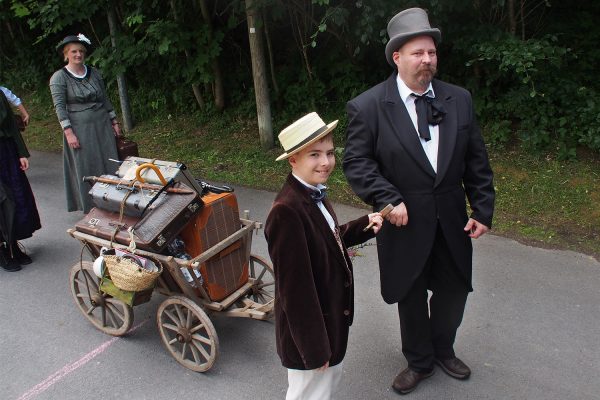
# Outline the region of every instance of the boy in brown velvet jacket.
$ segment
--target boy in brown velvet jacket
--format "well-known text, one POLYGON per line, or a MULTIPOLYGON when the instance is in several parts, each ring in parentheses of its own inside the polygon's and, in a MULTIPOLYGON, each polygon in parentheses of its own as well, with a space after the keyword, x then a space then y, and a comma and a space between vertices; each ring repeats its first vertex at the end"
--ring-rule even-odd
POLYGON ((345 354, 349 330, 353 317, 353 274, 351 260, 347 252, 347 247, 362 243, 375 235, 380 228, 383 221, 379 213, 370 214, 340 226, 330 203, 325 197, 325 184, 335 165, 335 158, 332 132, 338 121, 327 124, 314 112, 293 123, 279 134, 279 139, 285 151, 277 160, 287 159, 292 170, 275 200, 266 222, 265 233, 275 273, 275 304, 277 352, 283 364, 288 370, 288 388, 286 400, 299 399, 330 399, 341 378, 341 363, 345 354), (374 222, 373 229, 362 231, 370 222, 374 222))

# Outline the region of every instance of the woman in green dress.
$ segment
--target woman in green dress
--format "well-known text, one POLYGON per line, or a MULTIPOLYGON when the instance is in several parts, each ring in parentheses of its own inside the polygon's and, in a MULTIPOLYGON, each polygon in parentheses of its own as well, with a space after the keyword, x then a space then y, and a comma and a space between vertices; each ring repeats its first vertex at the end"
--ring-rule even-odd
POLYGON ((99 176, 103 174, 113 174, 119 166, 109 159, 118 159, 115 136, 121 136, 121 130, 111 103, 107 96, 103 80, 98 70, 84 63, 86 54, 89 50, 91 43, 89 39, 82 34, 66 36, 57 46, 57 50, 67 64, 53 74, 50 80, 50 88, 56 113, 64 133, 63 140, 63 169, 68 211, 82 210, 86 214, 93 206, 89 194, 90 186, 81 180, 85 176, 99 176))

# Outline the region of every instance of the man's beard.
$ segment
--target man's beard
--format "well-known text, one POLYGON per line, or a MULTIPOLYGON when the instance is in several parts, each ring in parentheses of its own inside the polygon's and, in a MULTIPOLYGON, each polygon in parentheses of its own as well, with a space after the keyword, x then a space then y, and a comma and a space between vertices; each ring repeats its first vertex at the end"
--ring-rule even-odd
POLYGON ((437 72, 437 68, 433 66, 429 66, 429 67, 422 68, 417 74, 417 82, 424 87, 428 86, 430 84, 437 72))

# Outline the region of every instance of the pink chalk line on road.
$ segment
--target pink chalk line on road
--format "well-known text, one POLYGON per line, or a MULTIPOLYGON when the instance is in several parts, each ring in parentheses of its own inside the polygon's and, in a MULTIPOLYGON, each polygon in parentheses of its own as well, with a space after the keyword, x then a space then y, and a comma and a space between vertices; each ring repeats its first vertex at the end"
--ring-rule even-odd
MULTIPOLYGON (((48 388, 62 380, 66 376, 84 365, 102 353, 119 339, 121 337, 115 337, 107 341, 88 353, 78 360, 65 366, 26 392, 17 399, 20 400, 29 400, 45 392, 48 388)), ((132 328, 127 333, 131 333, 139 328, 149 320, 145 320, 132 328)))

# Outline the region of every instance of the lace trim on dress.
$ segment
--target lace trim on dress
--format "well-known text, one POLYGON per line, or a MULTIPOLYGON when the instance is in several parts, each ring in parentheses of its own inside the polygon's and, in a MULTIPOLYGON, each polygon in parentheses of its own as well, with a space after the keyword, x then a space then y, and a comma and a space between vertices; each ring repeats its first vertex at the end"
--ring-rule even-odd
POLYGON ((84 63, 84 73, 82 74, 81 75, 74 72, 68 68, 68 66, 63 67, 74 77, 81 79, 85 78, 87 76, 88 72, 87 66, 84 63))

